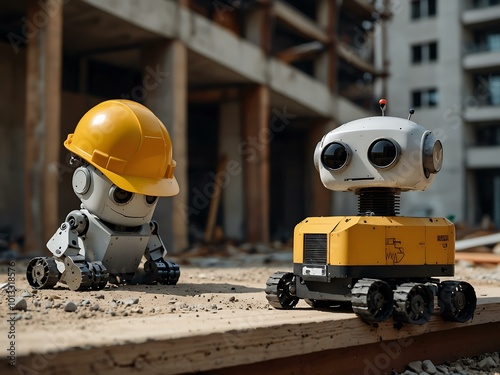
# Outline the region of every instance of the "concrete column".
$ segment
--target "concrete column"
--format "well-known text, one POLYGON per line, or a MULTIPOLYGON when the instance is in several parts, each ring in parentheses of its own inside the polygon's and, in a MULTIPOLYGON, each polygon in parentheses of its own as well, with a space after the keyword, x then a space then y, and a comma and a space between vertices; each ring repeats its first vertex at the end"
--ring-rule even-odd
POLYGON ((27 19, 31 26, 28 35, 23 36, 27 39, 26 94, 25 146, 25 251, 40 251, 45 248, 45 244, 57 229, 62 219, 58 217, 58 202, 59 178, 58 174, 60 142, 61 79, 62 59, 62 28, 63 16, 62 3, 48 0, 28 0, 27 5, 27 19))
POLYGON ((143 81, 145 101, 145 105, 153 111, 167 127, 173 143, 173 157, 177 164, 174 174, 180 186, 180 191, 178 195, 161 199, 155 212, 155 219, 160 225, 160 232, 169 252, 178 252, 187 248, 188 244, 188 216, 184 211, 187 206, 188 194, 187 114, 187 49, 182 42, 174 40, 151 45, 143 49, 143 81))
MULTIPOLYGON (((324 186, 320 178, 319 173, 315 168, 312 162, 310 162, 306 165, 310 167, 310 173, 307 174, 310 176, 310 187, 311 185, 310 194, 310 200, 308 216, 329 216, 331 213, 331 206, 332 202, 331 195, 331 191, 324 186)), ((324 135, 333 127, 330 121, 322 121, 318 123, 311 124, 308 136, 308 154, 312 157, 307 161, 312 160, 316 146, 321 140, 324 135)))
POLYGON ((336 1, 328 0, 319 0, 317 7, 317 18, 320 26, 326 33, 329 39, 329 43, 325 47, 325 51, 316 59, 314 63, 315 77, 326 84, 332 92, 337 91, 337 81, 336 77, 337 71, 336 35, 338 12, 336 1))
POLYGON ((223 182, 222 201, 222 206, 224 222, 224 233, 227 238, 241 240, 244 236, 244 211, 240 208, 244 207, 244 199, 243 194, 244 188, 242 168, 242 155, 239 153, 237 145, 241 143, 241 126, 240 103, 237 101, 221 102, 220 109, 219 138, 219 156, 225 155, 227 159, 225 178, 223 182))
POLYGON ((242 107, 243 119, 243 140, 239 147, 243 158, 245 189, 245 196, 247 240, 251 242, 269 242, 269 233, 270 159, 270 140, 271 132, 269 128, 270 102, 270 95, 268 87, 260 85, 243 91, 242 107))
POLYGON ((264 3, 250 10, 245 14, 244 35, 249 40, 260 47, 266 55, 270 53, 271 49, 271 36, 274 26, 270 11, 270 4, 264 3))

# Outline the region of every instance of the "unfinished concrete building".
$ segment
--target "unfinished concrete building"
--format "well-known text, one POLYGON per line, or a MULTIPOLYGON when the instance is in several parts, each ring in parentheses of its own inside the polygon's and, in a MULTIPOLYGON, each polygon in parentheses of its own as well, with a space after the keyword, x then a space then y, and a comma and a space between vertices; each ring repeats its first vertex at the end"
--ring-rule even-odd
POLYGON ((325 215, 333 212, 332 195, 322 185, 314 170, 312 156, 315 145, 326 131, 342 123, 373 113, 378 96, 384 94, 385 65, 383 24, 387 14, 368 0, 335 1, 225 0, 23 0, 0 3, 0 113, 0 148, 2 163, 0 174, 0 233, 11 238, 23 236, 26 251, 40 251, 68 212, 80 204, 70 188, 72 170, 67 163, 69 155, 61 145, 83 114, 96 103, 111 98, 127 98, 141 102, 153 110, 167 127, 172 138, 177 167, 175 173, 181 187, 181 194, 161 201, 155 213, 168 247, 177 251, 187 248, 190 242, 211 238, 215 227, 227 238, 239 241, 264 242, 289 239, 294 225, 308 215, 325 215))
POLYGON ((393 104, 390 109, 392 115, 401 115, 409 106, 416 109, 414 120, 434 130, 444 142, 444 166, 435 183, 423 200, 421 195, 410 196, 404 206, 409 208, 407 214, 420 214, 449 216, 459 223, 464 222, 473 227, 485 221, 500 229, 500 3, 496 0, 466 0, 447 2, 432 0, 414 0, 410 2, 402 2, 394 12, 387 31, 391 36, 391 42, 388 46, 388 54, 391 59, 391 77, 388 82, 388 94, 393 104))

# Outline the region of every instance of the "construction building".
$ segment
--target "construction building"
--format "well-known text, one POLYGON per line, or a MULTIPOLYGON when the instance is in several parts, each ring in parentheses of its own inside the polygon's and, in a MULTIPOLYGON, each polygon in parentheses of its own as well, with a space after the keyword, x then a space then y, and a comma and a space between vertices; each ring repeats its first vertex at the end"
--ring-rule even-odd
POLYGON ((138 101, 149 107, 166 125, 172 138, 177 179, 181 188, 180 194, 172 198, 162 199, 155 213, 168 248, 177 251, 188 248, 190 242, 211 237, 215 227, 220 227, 224 237, 238 241, 264 242, 290 239, 295 224, 308 215, 326 215, 333 212, 334 200, 342 202, 322 186, 312 163, 313 148, 326 131, 342 123, 375 113, 378 96, 385 95, 387 68, 384 25, 389 14, 372 1, 226 0, 19 0, 0 3, 0 149, 2 164, 0 172, 0 232, 9 239, 23 237, 25 251, 40 251, 68 213, 80 205, 71 188, 72 169, 68 164, 69 154, 62 143, 88 109, 105 99, 124 98, 138 101))
POLYGON ((488 220, 499 229, 500 225, 500 0, 466 0, 456 1, 414 0, 400 3, 392 9, 392 18, 386 29, 391 41, 387 44, 391 75, 388 81, 388 96, 391 100, 390 115, 403 115, 407 108, 415 108, 414 120, 431 129, 442 139, 444 148, 444 165, 429 192, 407 194, 404 205, 407 214, 442 215, 452 217, 455 221, 475 225, 488 220))

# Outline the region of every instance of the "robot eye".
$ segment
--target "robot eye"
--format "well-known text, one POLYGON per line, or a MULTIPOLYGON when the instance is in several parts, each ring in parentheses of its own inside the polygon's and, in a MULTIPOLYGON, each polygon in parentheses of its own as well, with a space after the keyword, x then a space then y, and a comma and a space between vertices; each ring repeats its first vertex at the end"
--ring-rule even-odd
POLYGON ((159 197, 154 196, 150 196, 146 195, 145 198, 147 204, 151 205, 155 203, 158 198, 159 197))
POLYGON ((339 170, 346 166, 349 161, 351 156, 351 152, 350 148, 346 145, 342 143, 338 142, 332 142, 324 148, 321 157, 321 161, 325 168, 332 170, 339 170))
POLYGON ((427 178, 429 178, 430 174, 434 174, 439 172, 442 166, 443 160, 443 148, 441 142, 434 137, 430 132, 425 137, 423 144, 423 161, 424 171, 427 178))
POLYGON ((132 198, 133 197, 133 193, 129 192, 118 187, 114 185, 111 189, 110 192, 110 197, 118 204, 125 204, 129 202, 132 198))
POLYGON ((382 169, 387 168, 394 164, 398 158, 400 153, 399 145, 395 141, 388 139, 378 139, 371 144, 368 150, 368 158, 371 164, 377 168, 382 169))

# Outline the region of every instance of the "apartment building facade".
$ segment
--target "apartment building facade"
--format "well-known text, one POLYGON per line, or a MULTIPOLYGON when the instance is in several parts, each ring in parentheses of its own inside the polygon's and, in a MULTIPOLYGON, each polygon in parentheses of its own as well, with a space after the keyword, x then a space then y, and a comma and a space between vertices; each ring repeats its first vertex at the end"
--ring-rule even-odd
POLYGON ((431 129, 442 139, 444 147, 444 165, 430 190, 423 195, 417 193, 407 194, 402 201, 403 213, 448 216, 458 223, 463 222, 474 226, 486 221, 500 228, 500 12, 500 2, 493 0, 465 0, 459 1, 415 0, 393 3, 391 22, 388 26, 388 52, 391 76, 388 82, 388 95, 391 115, 404 116, 409 107, 415 109, 414 120, 431 129))

